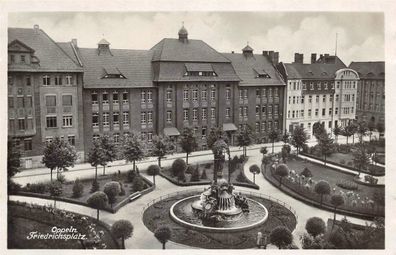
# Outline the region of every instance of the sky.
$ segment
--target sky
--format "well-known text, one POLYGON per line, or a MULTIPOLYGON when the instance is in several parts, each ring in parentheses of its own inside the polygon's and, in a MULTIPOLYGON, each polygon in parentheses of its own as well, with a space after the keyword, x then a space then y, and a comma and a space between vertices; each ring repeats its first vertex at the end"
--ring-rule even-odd
POLYGON ((202 12, 81 12, 24 13, 9 13, 8 27, 21 27, 32 28, 35 23, 57 42, 69 41, 73 38, 77 38, 79 47, 97 48, 97 42, 104 38, 111 43, 110 47, 115 48, 138 49, 149 49, 163 38, 177 38, 177 34, 183 22, 189 34, 189 39, 201 39, 220 52, 240 52, 247 43, 259 54, 264 50, 273 50, 279 52, 280 60, 287 63, 293 61, 295 52, 304 53, 304 62, 309 62, 311 53, 324 54, 324 53, 335 54, 336 34, 338 34, 337 47, 337 54, 347 66, 352 61, 384 61, 384 17, 382 13, 344 12, 202 12))

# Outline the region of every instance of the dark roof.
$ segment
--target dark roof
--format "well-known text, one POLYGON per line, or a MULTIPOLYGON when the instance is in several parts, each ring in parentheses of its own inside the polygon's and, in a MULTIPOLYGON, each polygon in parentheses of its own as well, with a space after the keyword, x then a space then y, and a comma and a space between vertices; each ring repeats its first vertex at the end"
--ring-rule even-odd
POLYGON ((309 64, 299 63, 286 63, 285 65, 288 77, 288 79, 331 79, 335 78, 335 74, 337 70, 342 69, 347 67, 338 57, 335 57, 335 61, 332 63, 328 63, 318 62, 309 64))
POLYGON ((383 61, 378 61, 374 62, 351 62, 350 66, 348 67, 356 71, 361 79, 384 79, 385 77, 385 62, 383 61))
POLYGON ((167 61, 190 62, 230 62, 229 60, 212 48, 207 44, 201 40, 188 39, 186 43, 177 39, 172 39, 166 38, 162 40, 151 49, 154 52, 153 57, 153 61, 167 61))
POLYGON ((246 46, 242 49, 243 52, 248 51, 252 52, 253 50, 253 48, 252 48, 248 45, 246 46))
POLYGON ((101 44, 110 45, 110 43, 105 39, 101 39, 98 43, 98 45, 101 44))
POLYGON ((243 54, 231 53, 223 53, 224 56, 231 60, 233 66, 237 75, 238 75, 241 80, 240 85, 243 86, 255 86, 278 85, 286 85, 281 77, 281 76, 271 63, 265 56, 257 54, 247 57, 243 54), (259 74, 268 74, 269 78, 258 77, 259 74))
POLYGON ((74 62, 79 63, 80 63, 80 61, 75 53, 73 49, 72 43, 70 42, 57 42, 57 43, 67 54, 74 62))
MULTIPOLYGON (((56 43, 42 30, 38 28, 37 33, 34 29, 22 28, 8 28, 8 44, 12 43, 15 39, 21 42, 34 50, 34 54, 39 60, 39 65, 35 65, 35 68, 27 66, 22 70, 47 71, 67 71, 65 72, 75 71, 79 72, 83 69, 56 43)), ((18 70, 22 67, 19 65, 10 65, 9 70, 18 70)))
POLYGON ((111 49, 111 54, 104 54, 98 55, 97 49, 89 48, 79 48, 79 52, 83 63, 84 73, 84 88, 97 88, 106 87, 108 88, 147 87, 153 86, 152 81, 153 80, 151 63, 152 55, 152 51, 142 50, 111 49), (126 78, 102 78, 107 74, 121 74, 126 78))
POLYGON ((181 81, 240 81, 231 64, 232 63, 195 63, 173 62, 160 62, 158 63, 153 63, 154 69, 154 81, 162 82, 181 81), (187 70, 187 66, 194 68, 207 68, 211 67, 216 74, 216 76, 189 76, 185 75, 187 70))

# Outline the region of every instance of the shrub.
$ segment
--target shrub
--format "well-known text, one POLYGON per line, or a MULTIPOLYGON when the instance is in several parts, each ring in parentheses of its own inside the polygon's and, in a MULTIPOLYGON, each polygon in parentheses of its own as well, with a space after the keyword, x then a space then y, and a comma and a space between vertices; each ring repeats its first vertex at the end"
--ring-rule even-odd
POLYGON ((75 198, 79 198, 83 194, 84 186, 79 179, 80 178, 77 178, 74 183, 72 190, 73 194, 72 196, 75 198))
POLYGON ((34 193, 38 193, 42 194, 46 192, 48 189, 48 185, 50 184, 41 182, 39 183, 37 183, 29 184, 29 182, 26 186, 26 191, 34 193))
POLYGON ((113 224, 111 228, 111 232, 115 238, 116 237, 117 239, 121 239, 122 243, 122 248, 125 249, 125 239, 127 239, 132 236, 133 230, 134 229, 133 226, 130 221, 126 220, 118 220, 113 224))
POLYGON ((307 178, 313 177, 313 176, 310 170, 306 167, 305 167, 303 171, 302 170, 301 175, 305 176, 307 178))
POLYGON ((50 183, 48 187, 49 191, 51 196, 57 197, 61 195, 63 191, 62 185, 63 184, 57 181, 50 183))
POLYGON ((351 181, 347 181, 343 180, 345 181, 341 181, 336 184, 338 187, 348 190, 356 190, 358 189, 358 185, 355 183, 351 181))
POLYGON ((142 178, 143 177, 137 176, 138 177, 134 178, 132 185, 132 190, 133 192, 140 191, 144 189, 144 182, 142 178))
POLYGON ((292 244, 293 241, 293 237, 289 229, 285 227, 281 226, 279 226, 277 227, 271 231, 270 236, 270 243, 274 244, 275 245, 280 249, 292 244))
POLYGON ((103 190, 106 195, 107 195, 108 199, 109 202, 111 206, 116 202, 116 197, 121 191, 120 185, 118 182, 113 181, 106 183, 104 186, 104 190, 103 190))
POLYGON ((317 217, 311 217, 313 218, 309 218, 306 223, 305 228, 309 234, 313 236, 314 238, 321 234, 324 234, 326 230, 326 226, 324 221, 321 218, 317 217))
POLYGON ((137 174, 136 173, 134 170, 129 170, 127 173, 127 182, 132 183, 134 180, 137 174))
POLYGON ((190 180, 192 182, 196 182, 200 180, 200 175, 198 166, 198 164, 194 170, 193 170, 190 180))
POLYGON ((186 177, 184 171, 180 171, 177 176, 177 180, 178 182, 183 181, 181 182, 186 182, 186 177))
POLYGON ((246 177, 241 170, 240 173, 237 175, 236 180, 238 182, 242 182, 240 183, 247 182, 247 178, 246 177))
POLYGON ((243 164, 247 159, 248 158, 244 156, 246 155, 240 155, 239 162, 241 164, 243 164))
POLYGON ((64 175, 60 173, 57 177, 57 181, 61 183, 62 184, 64 184, 66 181, 65 175, 64 175))
POLYGON ((378 179, 373 177, 374 176, 369 175, 365 175, 364 178, 366 183, 367 182, 371 184, 376 184, 378 181, 378 179))
POLYGON ((93 179, 91 188, 90 192, 93 193, 99 190, 100 187, 99 184, 96 179, 93 179))
POLYGON ((352 161, 348 161, 347 164, 347 166, 353 166, 353 162, 352 161))
POLYGON ((21 190, 21 185, 17 183, 16 183, 12 180, 8 180, 8 190, 9 194, 15 193, 21 190))
POLYGON ((315 192, 321 196, 320 203, 321 205, 322 203, 324 194, 325 195, 331 194, 330 193, 331 189, 329 183, 327 181, 321 180, 315 185, 314 190, 315 192))
POLYGON ((280 177, 279 184, 281 187, 282 179, 282 178, 287 177, 289 174, 289 169, 287 165, 283 164, 279 164, 276 168, 275 170, 275 174, 279 176, 280 177))
POLYGON ((170 228, 166 226, 160 226, 155 230, 154 235, 161 244, 162 244, 163 248, 164 250, 165 248, 166 243, 171 237, 172 233, 170 228))
POLYGON ((104 192, 100 191, 98 191, 94 193, 87 199, 87 204, 91 207, 95 209, 97 209, 97 220, 99 220, 99 211, 100 209, 104 209, 106 206, 108 201, 108 197, 107 196, 104 192))
POLYGON ((188 165, 185 171, 186 174, 193 174, 194 171, 194 167, 192 165, 188 165))
POLYGON ((345 238, 343 234, 338 230, 331 232, 331 233, 329 237, 329 242, 335 246, 335 247, 340 249, 345 248, 345 238))
POLYGON ((185 170, 187 167, 187 166, 184 160, 180 158, 177 158, 172 164, 172 172, 173 176, 177 176, 177 178, 180 174, 180 172, 183 172, 184 175, 185 170))
POLYGON ((341 159, 340 162, 340 164, 345 165, 346 162, 345 159, 341 159))
POLYGON ((201 176, 201 179, 208 179, 206 172, 206 169, 203 169, 201 176))
POLYGON ((120 187, 120 191, 119 196, 123 196, 127 193, 126 192, 123 186, 125 186, 121 183, 123 182, 119 182, 120 187))

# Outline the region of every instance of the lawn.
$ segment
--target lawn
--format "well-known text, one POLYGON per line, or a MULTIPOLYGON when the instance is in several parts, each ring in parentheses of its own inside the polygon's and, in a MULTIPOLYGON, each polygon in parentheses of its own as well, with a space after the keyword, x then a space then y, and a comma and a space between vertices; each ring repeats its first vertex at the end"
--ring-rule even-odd
POLYGON ((171 229, 172 233, 170 240, 179 243, 190 246, 209 249, 244 249, 256 247, 257 234, 259 231, 268 236, 272 229, 278 226, 285 226, 293 231, 296 225, 296 219, 292 212, 279 204, 267 199, 247 196, 263 204, 268 210, 269 216, 266 222, 255 228, 231 233, 220 233, 205 231, 199 231, 187 228, 178 224, 171 219, 169 215, 169 209, 175 202, 189 195, 194 195, 199 194, 196 192, 188 194, 181 194, 167 198, 148 207, 143 214, 143 222, 150 231, 154 232, 157 227, 161 225, 167 226, 171 229))
POLYGON ((89 239, 83 243, 88 246, 88 243, 94 239, 94 234, 89 229, 91 226, 96 233, 103 232, 103 236, 99 240, 95 247, 99 249, 103 248, 112 249, 119 249, 118 244, 111 235, 109 228, 97 223, 95 219, 64 211, 35 205, 33 206, 28 204, 11 202, 8 208, 8 248, 13 249, 84 249, 80 240, 32 239, 27 238, 31 233, 36 231, 41 234, 54 233, 50 230, 55 226, 59 228, 68 228, 72 227, 77 229, 77 233, 86 235, 89 239))

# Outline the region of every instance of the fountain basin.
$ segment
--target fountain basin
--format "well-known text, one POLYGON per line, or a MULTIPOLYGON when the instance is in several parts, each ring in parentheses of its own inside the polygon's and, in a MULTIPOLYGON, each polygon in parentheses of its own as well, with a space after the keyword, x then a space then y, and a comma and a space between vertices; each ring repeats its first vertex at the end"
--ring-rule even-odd
POLYGON ((170 217, 177 223, 193 229, 197 229, 205 231, 220 232, 230 232, 251 229, 263 224, 268 219, 268 211, 264 205, 254 200, 248 198, 249 208, 249 213, 242 213, 240 208, 235 208, 235 210, 228 210, 224 215, 224 211, 220 212, 225 216, 221 221, 215 222, 206 222, 197 216, 195 210, 199 209, 200 194, 194 196, 190 196, 182 199, 173 204, 170 209, 170 217))

